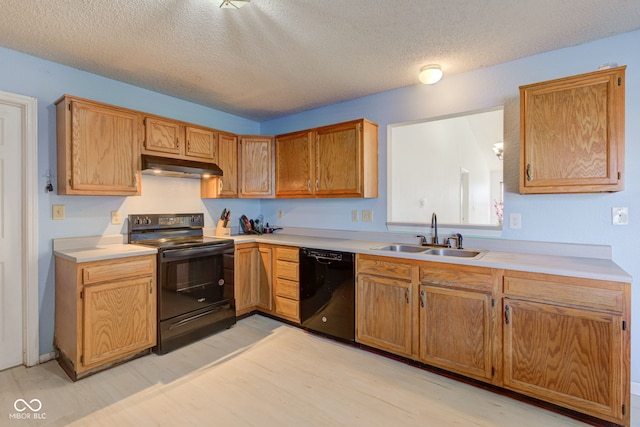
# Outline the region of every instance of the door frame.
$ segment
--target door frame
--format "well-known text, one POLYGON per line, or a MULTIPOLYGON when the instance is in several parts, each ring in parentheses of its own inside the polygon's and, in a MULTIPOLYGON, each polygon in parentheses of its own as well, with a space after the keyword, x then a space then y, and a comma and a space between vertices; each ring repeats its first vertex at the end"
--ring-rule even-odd
POLYGON ((37 151, 38 145, 37 122, 37 98, 0 91, 0 102, 21 109, 22 135, 22 174, 21 178, 22 200, 21 207, 24 220, 22 224, 23 249, 22 256, 22 287, 23 365, 32 366, 38 364, 40 359, 39 350, 38 251, 38 194, 37 151))

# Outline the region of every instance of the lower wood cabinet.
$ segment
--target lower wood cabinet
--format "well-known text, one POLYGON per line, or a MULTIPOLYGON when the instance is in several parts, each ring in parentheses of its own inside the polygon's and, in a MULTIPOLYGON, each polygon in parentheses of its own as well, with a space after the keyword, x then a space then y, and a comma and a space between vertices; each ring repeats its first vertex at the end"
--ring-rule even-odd
POLYGON ((156 255, 146 255, 82 263, 78 263, 56 256, 56 303, 54 344, 59 351, 61 365, 71 378, 75 380, 112 364, 136 355, 156 345, 156 255))
POLYGON ((544 274, 357 254, 356 318, 356 338, 357 342, 504 388, 607 421, 628 426, 630 422, 630 283, 614 282, 544 274))
POLYGON ((356 316, 356 342, 381 349, 396 354, 409 357, 413 357, 413 335, 416 323, 414 317, 415 304, 412 266, 407 263, 398 262, 388 258, 357 255, 356 316))
POLYGON ((497 332, 500 307, 494 302, 499 282, 494 270, 487 268, 436 263, 424 263, 419 266, 420 276, 420 297, 418 355, 420 361, 487 382, 499 383, 499 361, 496 348, 499 352, 500 336, 497 332))
POLYGON ((274 290, 275 314, 282 317, 297 323, 300 323, 299 284, 299 248, 285 247, 278 246, 273 248, 274 254, 274 267, 273 278, 274 290))
POLYGON ((246 314, 259 309, 266 312, 271 312, 273 308, 272 285, 272 250, 270 246, 256 243, 249 243, 245 244, 237 244, 235 250, 234 288, 236 303, 236 313, 238 316, 246 314))
POLYGON ((509 271, 504 277, 504 387, 615 423, 630 425, 630 403, 629 284, 509 271))

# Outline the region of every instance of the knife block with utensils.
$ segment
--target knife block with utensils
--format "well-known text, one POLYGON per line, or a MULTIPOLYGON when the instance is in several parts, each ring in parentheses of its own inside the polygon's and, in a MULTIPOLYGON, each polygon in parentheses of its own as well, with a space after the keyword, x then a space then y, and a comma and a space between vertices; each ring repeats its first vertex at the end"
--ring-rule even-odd
POLYGON ((215 230, 215 236, 219 236, 222 237, 226 236, 230 236, 230 226, 228 221, 220 220, 219 219, 215 230), (225 225, 226 222, 226 227, 225 225))

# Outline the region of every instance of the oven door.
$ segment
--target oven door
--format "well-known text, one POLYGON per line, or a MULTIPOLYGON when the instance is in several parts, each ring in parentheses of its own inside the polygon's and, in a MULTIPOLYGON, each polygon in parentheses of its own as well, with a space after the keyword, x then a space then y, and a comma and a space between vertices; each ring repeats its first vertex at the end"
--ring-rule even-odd
POLYGON ((233 270, 233 261, 234 249, 232 244, 223 246, 203 246, 179 249, 164 249, 159 252, 159 258, 158 285, 159 289, 158 312, 159 320, 162 321, 189 313, 206 309, 213 309, 217 306, 226 306, 230 304, 235 310, 234 295, 233 270))

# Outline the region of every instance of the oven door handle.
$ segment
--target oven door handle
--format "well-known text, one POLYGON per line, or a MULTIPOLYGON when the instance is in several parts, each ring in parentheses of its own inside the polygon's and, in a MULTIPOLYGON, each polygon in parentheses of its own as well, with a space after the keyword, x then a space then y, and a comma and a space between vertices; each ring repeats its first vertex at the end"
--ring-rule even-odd
POLYGON ((225 244, 223 247, 220 246, 201 248, 171 249, 162 251, 162 260, 175 260, 189 258, 200 257, 223 254, 226 251, 233 248, 225 244))

